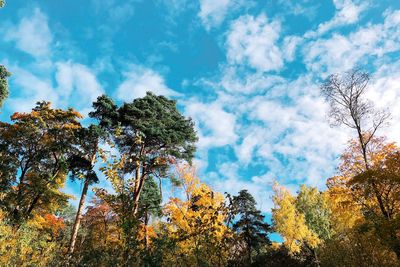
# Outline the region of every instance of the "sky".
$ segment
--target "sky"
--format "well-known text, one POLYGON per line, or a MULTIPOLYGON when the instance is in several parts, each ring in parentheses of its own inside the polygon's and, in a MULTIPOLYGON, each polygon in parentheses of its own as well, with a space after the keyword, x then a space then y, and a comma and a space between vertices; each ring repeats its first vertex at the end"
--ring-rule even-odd
MULTIPOLYGON (((343 127, 331 128, 327 118, 327 106, 320 94, 319 86, 330 74, 343 72, 352 68, 360 68, 372 74, 367 96, 380 108, 389 108, 392 115, 391 124, 377 133, 386 135, 389 141, 400 141, 400 1, 396 0, 175 0, 63 0, 44 0, 40 1, 8 0, 5 7, 0 10, 0 63, 6 66, 13 74, 10 80, 10 95, 1 112, 0 119, 7 121, 13 112, 29 111, 37 101, 48 100, 57 108, 73 107, 85 115, 90 112, 92 102, 100 95, 106 93, 120 103, 144 96, 146 91, 151 91, 177 100, 181 112, 195 121, 199 138, 195 162, 201 179, 217 191, 235 194, 243 188, 253 194, 263 212, 270 215, 272 186, 275 181, 295 192, 300 184, 311 185, 323 189, 327 178, 335 174, 340 155, 353 132, 343 127)), ((68 181, 65 191, 79 197, 82 185, 68 181)), ((110 186, 103 177, 99 186, 110 186)))

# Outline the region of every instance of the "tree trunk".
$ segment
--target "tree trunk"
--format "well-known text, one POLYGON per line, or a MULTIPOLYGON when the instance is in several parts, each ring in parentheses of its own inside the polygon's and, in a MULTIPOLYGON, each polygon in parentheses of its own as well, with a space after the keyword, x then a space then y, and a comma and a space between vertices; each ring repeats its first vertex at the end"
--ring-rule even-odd
POLYGON ((145 245, 147 252, 149 249, 149 243, 148 230, 147 226, 148 228, 148 220, 149 222, 148 213, 146 209, 144 222, 145 230, 145 245))
POLYGON ((85 179, 84 185, 81 196, 77 212, 73 228, 70 242, 68 252, 69 257, 71 257, 73 253, 79 228, 82 217, 82 213, 83 207, 87 193, 89 185, 89 180, 87 179, 85 179))
POLYGON ((35 207, 39 200, 41 196, 41 193, 39 193, 34 199, 30 205, 25 215, 25 218, 29 217, 35 207))
MULTIPOLYGON (((371 177, 371 184, 380 209, 383 215, 386 219, 390 219, 390 217, 384 205, 383 201, 376 184, 373 180, 375 178, 371 177)), ((367 154, 367 142, 364 141, 364 137, 363 137, 361 129, 357 126, 357 130, 360 144, 362 151, 365 167, 365 169, 367 172, 370 168, 368 161, 367 154)))
POLYGON ((140 196, 143 189, 146 177, 142 175, 139 180, 138 183, 138 185, 135 191, 134 196, 134 207, 133 211, 134 215, 136 215, 138 211, 140 196))
POLYGON ((316 267, 320 267, 320 264, 319 259, 317 254, 316 249, 312 249, 316 265, 318 266, 316 267))

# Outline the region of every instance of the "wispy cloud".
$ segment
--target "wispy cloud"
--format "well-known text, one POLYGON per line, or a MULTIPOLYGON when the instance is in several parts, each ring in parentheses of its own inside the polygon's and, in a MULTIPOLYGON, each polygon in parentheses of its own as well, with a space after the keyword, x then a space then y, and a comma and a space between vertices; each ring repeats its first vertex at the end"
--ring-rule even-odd
POLYGON ((93 71, 81 64, 70 62, 54 62, 55 72, 35 74, 29 69, 25 69, 19 66, 8 66, 13 73, 11 78, 12 86, 18 88, 18 92, 13 92, 7 102, 7 106, 10 111, 28 111, 39 101, 51 101, 55 107, 62 108, 67 108, 72 106, 84 115, 88 114, 92 102, 100 95, 104 92, 93 71), (55 79, 56 85, 52 84, 55 79))
POLYGON ((231 14, 241 8, 253 6, 253 2, 250 0, 200 0, 200 10, 198 14, 203 24, 207 30, 210 30, 211 28, 219 26, 225 19, 228 14, 231 14))
POLYGON ((46 8, 23 9, 14 17, 7 18, 0 26, 4 37, 0 57, 1 62, 6 62, 13 75, 10 80, 11 94, 5 106, 6 111, 29 110, 37 100, 49 100, 59 107, 73 106, 86 114, 95 97, 104 92, 124 102, 143 96, 148 91, 178 99, 186 115, 194 119, 199 137, 197 162, 207 180, 216 190, 234 193, 244 188, 249 189, 266 212, 270 208, 271 183, 275 179, 292 189, 301 182, 323 187, 325 179, 334 173, 337 159, 351 133, 341 128, 330 128, 325 114, 327 107, 319 93, 319 85, 327 74, 344 71, 355 66, 365 66, 372 74, 371 88, 367 94, 381 107, 390 107, 393 118, 392 125, 384 130, 391 140, 400 141, 400 109, 397 104, 400 100, 400 64, 398 58, 400 51, 400 10, 380 6, 377 2, 356 0, 334 0, 328 5, 309 0, 271 2, 236 0, 202 0, 195 2, 188 0, 160 0, 155 3, 141 0, 119 1, 115 0, 93 1, 87 5, 90 23, 81 26, 81 20, 71 27, 72 23, 45 13, 46 8), (208 50, 208 45, 226 56, 206 59, 204 64, 213 63, 191 71, 186 70, 204 62, 192 64, 198 50, 208 50), (154 21, 146 21, 137 6, 156 9, 161 14, 152 14, 151 18, 170 25, 157 25, 157 35, 149 32, 154 26, 154 21), (152 50, 155 42, 173 47, 173 56, 164 49, 152 50), (93 32, 88 44, 81 42, 80 37, 89 29, 93 32), (151 66, 161 63, 168 68, 167 72, 151 66), (375 12, 372 6, 378 6, 386 12, 375 12), (73 44, 74 49, 64 49, 66 44, 73 44), (22 52, 9 56, 9 50, 22 52), (71 33, 60 35, 61 28, 71 33), (60 54, 61 46, 67 53, 60 54), (127 61, 136 63, 127 67, 127 61))
POLYGON ((233 22, 228 33, 227 42, 227 58, 230 63, 242 64, 246 64, 254 68, 262 71, 277 70, 281 69, 283 66, 283 56, 281 51, 277 44, 280 32, 280 23, 276 21, 269 22, 267 18, 263 13, 257 17, 246 15, 239 18, 233 22))
POLYGON ((163 76, 151 69, 143 66, 135 65, 131 65, 129 69, 124 74, 124 79, 117 89, 115 94, 118 100, 130 101, 136 98, 145 96, 147 91, 150 91, 158 95, 162 95, 170 97, 173 96, 179 96, 179 93, 169 88, 165 83, 163 76))
POLYGON ((322 23, 318 25, 317 31, 310 31, 305 34, 305 38, 315 37, 319 36, 336 28, 339 27, 353 24, 359 21, 361 15, 363 11, 367 9, 369 5, 368 1, 341 0, 340 0, 333 0, 333 3, 336 9, 334 17, 332 19, 322 23))
POLYGON ((326 39, 322 38, 310 41, 305 44, 303 51, 305 64, 312 72, 331 73, 352 68, 358 64, 364 59, 368 61, 376 57, 380 57, 385 54, 400 50, 400 11, 388 11, 385 14, 383 23, 375 24, 370 24, 355 31, 347 35, 335 33, 331 37, 326 39))
POLYGON ((58 104, 63 107, 66 107, 74 103, 74 107, 80 109, 86 116, 91 107, 91 103, 100 95, 104 93, 104 91, 97 78, 95 73, 90 69, 88 67, 78 63, 74 63, 70 61, 65 62, 58 62, 55 64, 57 70, 55 76, 58 85, 56 91, 59 99, 58 104))
POLYGON ((52 42, 53 37, 48 26, 48 17, 44 14, 43 14, 39 8, 35 8, 30 16, 23 17, 18 24, 10 26, 3 37, 7 41, 11 41, 15 42, 17 47, 21 50, 35 57, 47 57, 51 55, 51 50, 50 46, 52 42))
POLYGON ((200 149, 206 149, 212 147, 219 147, 234 144, 237 139, 237 136, 235 132, 235 125, 236 119, 234 115, 224 110, 223 106, 216 102, 207 104, 190 100, 185 107, 185 113, 196 121, 198 130, 199 140, 198 145, 200 149))

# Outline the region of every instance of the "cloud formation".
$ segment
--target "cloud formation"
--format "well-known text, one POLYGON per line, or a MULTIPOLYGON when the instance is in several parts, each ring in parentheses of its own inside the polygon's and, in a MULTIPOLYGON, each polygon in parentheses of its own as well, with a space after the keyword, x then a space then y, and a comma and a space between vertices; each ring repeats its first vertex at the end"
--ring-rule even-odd
POLYGON ((265 14, 262 14, 256 17, 248 15, 242 16, 232 23, 227 38, 227 55, 228 61, 232 64, 247 65, 253 68, 261 71, 280 70, 283 66, 283 56, 281 51, 277 44, 280 32, 280 23, 276 21, 269 22, 265 14))
POLYGON ((23 17, 17 25, 13 25, 9 27, 4 36, 6 41, 13 41, 20 50, 25 52, 35 57, 43 57, 51 55, 51 47, 50 47, 53 37, 48 26, 48 18, 39 8, 35 8, 30 16, 23 17))
POLYGON ((219 26, 225 19, 228 14, 238 10, 239 9, 247 6, 248 7, 253 5, 252 0, 199 0, 200 10, 198 14, 204 26, 208 30, 212 29, 211 28, 219 26))
POLYGON ((179 96, 179 93, 171 89, 165 84, 165 80, 160 74, 149 68, 143 66, 135 65, 131 65, 128 71, 124 72, 124 79, 117 89, 115 94, 117 99, 125 101, 130 101, 136 98, 145 96, 147 91, 150 91, 158 95, 163 95, 169 97, 179 96))

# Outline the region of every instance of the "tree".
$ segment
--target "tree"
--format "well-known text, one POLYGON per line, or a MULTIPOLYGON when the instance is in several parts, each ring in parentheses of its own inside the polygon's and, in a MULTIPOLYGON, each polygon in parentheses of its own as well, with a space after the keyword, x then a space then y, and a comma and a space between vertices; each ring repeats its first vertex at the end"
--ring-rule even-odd
POLYGON ((2 187, 1 192, 0 207, 4 209, 9 213, 17 227, 32 215, 33 211, 49 213, 66 204, 68 196, 59 190, 64 184, 68 171, 68 155, 76 143, 75 134, 81 127, 77 119, 81 118, 80 114, 72 109, 65 110, 57 109, 52 109, 49 102, 39 102, 35 108, 29 113, 15 113, 11 116, 12 124, 6 123, 0 123, 0 183, 2 187))
POLYGON ((25 223, 16 231, 9 222, 8 218, 0 209, 0 266, 55 266, 57 255, 61 254, 60 247, 60 243, 65 226, 63 220, 51 214, 45 214, 41 215, 35 214, 30 220, 25 223))
POLYGON ((400 255, 400 239, 396 233, 400 226, 400 162, 400 149, 393 143, 387 143, 384 138, 376 138, 371 139, 367 155, 370 165, 368 170, 363 169, 363 159, 362 152, 356 141, 351 141, 348 147, 342 157, 342 163, 340 166, 340 175, 332 178, 328 179, 328 186, 330 194, 334 197, 335 203, 340 205, 335 205, 335 217, 339 218, 345 215, 343 222, 350 222, 355 218, 359 227, 375 228, 375 234, 383 240, 390 246, 397 255, 400 255), (375 199, 376 195, 380 196, 381 201, 386 211, 386 216, 382 215, 380 204, 375 199), (340 207, 346 207, 342 210, 340 207), (359 218, 361 214, 363 219, 359 218))
POLYGON ((149 232, 154 232, 153 227, 149 225, 150 220, 152 215, 154 217, 159 217, 162 215, 162 211, 161 204, 162 200, 159 186, 158 186, 153 177, 150 176, 144 186, 143 191, 140 198, 139 213, 138 211, 139 217, 142 223, 143 235, 143 239, 146 250, 150 249, 149 248, 150 240, 151 236, 150 236, 149 232))
POLYGON ((281 234, 284 240, 284 244, 288 249, 291 254, 299 253, 303 247, 309 248, 308 249, 315 254, 315 250, 321 241, 317 234, 312 231, 307 225, 305 215, 296 209, 296 198, 293 196, 283 187, 276 185, 274 187, 275 193, 273 197, 274 207, 272 210, 273 222, 275 231, 281 234))
MULTIPOLYGON (((267 234, 271 231, 270 225, 264 222, 264 216, 256 207, 256 202, 252 195, 246 190, 241 190, 237 196, 230 197, 228 194, 229 201, 229 207, 231 220, 233 220, 232 230, 238 235, 238 242, 235 247, 240 247, 241 243, 245 245, 244 250, 239 252, 241 254, 246 252, 247 258, 247 265, 249 266, 253 263, 252 255, 254 251, 259 255, 262 247, 271 244, 267 234)), ((235 256, 239 256, 237 252, 235 256)))
POLYGON ((95 171, 94 168, 99 151, 99 142, 100 138, 103 134, 103 132, 99 127, 92 125, 87 128, 81 128, 77 133, 77 138, 78 146, 74 150, 69 160, 69 167, 72 172, 72 177, 84 179, 84 184, 80 199, 72 232, 68 252, 70 258, 73 253, 82 215, 82 211, 88 189, 90 184, 99 182, 99 180, 95 171))
MULTIPOLYGON (((11 76, 11 73, 7 71, 7 69, 2 65, 0 65, 0 107, 2 106, 6 98, 8 97, 9 93, 7 78, 7 77, 11 76)), ((1 0, 0 1, 0 9, 4 3, 4 1, 2 4, 1 0)))
POLYGON ((267 251, 255 259, 252 266, 263 266, 286 267, 304 267, 315 266, 313 257, 304 257, 304 255, 296 255, 290 254, 288 250, 284 245, 276 243, 272 243, 272 244, 267 251))
POLYGON ((134 183, 133 179, 125 177, 127 176, 124 172, 127 162, 124 155, 117 155, 111 154, 105 165, 99 169, 104 173, 106 178, 110 181, 112 188, 112 193, 103 188, 94 188, 96 197, 109 206, 112 211, 116 216, 116 221, 115 222, 122 231, 121 238, 123 241, 123 249, 122 256, 124 264, 126 264, 135 260, 139 260, 140 252, 138 248, 140 245, 138 239, 140 224, 140 218, 139 214, 134 214, 133 211, 135 202, 134 187, 132 186, 134 183))
POLYGON ((0 0, 0 8, 4 7, 5 5, 5 1, 4 0, 0 0))
MULTIPOLYGON (((343 124, 351 128, 356 130, 358 138, 358 143, 362 152, 364 167, 366 171, 370 169, 370 163, 368 159, 367 154, 370 142, 379 128, 385 124, 389 117, 388 113, 384 111, 378 111, 374 110, 372 103, 365 98, 366 89, 368 85, 369 79, 369 74, 358 70, 351 70, 342 75, 338 74, 331 75, 321 87, 321 91, 330 106, 330 111, 329 115, 334 125, 339 125, 343 124)), ((376 181, 371 178, 371 186, 380 208, 381 212, 384 217, 388 218, 388 212, 378 191, 376 181)))
POLYGON ((104 95, 98 98, 93 105, 95 111, 91 112, 90 116, 99 120, 101 127, 108 131, 110 137, 115 143, 125 162, 122 175, 128 174, 129 175, 133 174, 133 183, 132 187, 134 200, 132 212, 136 214, 138 210, 140 195, 143 189, 146 179, 151 175, 162 177, 166 177, 166 172, 170 164, 182 160, 190 162, 193 157, 195 150, 194 144, 197 139, 192 120, 184 118, 179 112, 176 106, 176 101, 169 100, 163 96, 157 96, 151 93, 147 93, 145 97, 136 99, 129 103, 124 103, 119 109, 111 99, 104 95))
POLYGON ((95 196, 91 201, 87 208, 87 210, 82 219, 82 234, 78 236, 74 253, 75 257, 71 259, 71 263, 77 266, 109 266, 122 265, 123 261, 122 257, 122 253, 124 250, 124 243, 122 237, 123 234, 120 225, 118 216, 108 204, 95 196))
POLYGON ((224 200, 223 195, 212 191, 208 186, 200 182, 195 173, 194 169, 186 165, 177 168, 183 190, 182 195, 187 199, 171 198, 165 207, 168 222, 167 227, 168 236, 176 245, 173 260, 175 262, 165 263, 169 266, 179 265, 182 263, 188 266, 226 266, 228 253, 227 241, 230 237, 230 232, 228 228, 224 223, 226 216, 226 211, 224 207, 224 200))
POLYGON ((325 242, 323 246, 319 250, 319 255, 321 266, 333 267, 338 266, 360 266, 364 267, 375 266, 398 266, 398 262, 395 253, 389 249, 387 245, 372 232, 365 232, 355 229, 347 233, 343 234, 325 242))
POLYGON ((331 212, 328 201, 327 194, 323 192, 320 192, 317 188, 313 187, 308 187, 302 184, 296 198, 296 209, 305 216, 306 225, 322 240, 327 240, 331 238, 334 234, 333 227, 331 221, 331 212))
POLYGON ((344 235, 347 233, 352 231, 352 229, 360 225, 364 222, 363 214, 361 209, 362 207, 356 199, 354 193, 348 185, 348 181, 347 177, 341 176, 335 176, 327 179, 327 184, 328 190, 326 191, 327 197, 329 201, 329 208, 331 211, 331 226, 333 227, 333 231, 338 235, 344 235))

